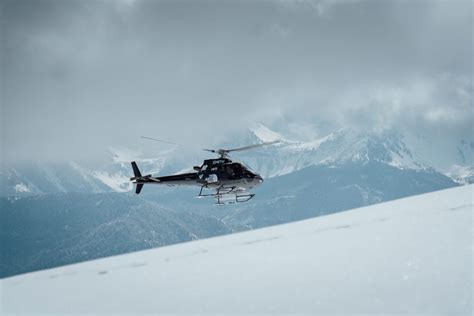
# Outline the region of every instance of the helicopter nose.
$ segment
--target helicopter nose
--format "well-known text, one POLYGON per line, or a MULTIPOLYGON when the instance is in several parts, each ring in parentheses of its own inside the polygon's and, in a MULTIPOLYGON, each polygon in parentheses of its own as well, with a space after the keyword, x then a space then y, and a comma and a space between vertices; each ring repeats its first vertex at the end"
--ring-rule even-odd
POLYGON ((260 183, 264 182, 263 181, 263 178, 259 175, 257 175, 256 178, 259 182, 260 183))

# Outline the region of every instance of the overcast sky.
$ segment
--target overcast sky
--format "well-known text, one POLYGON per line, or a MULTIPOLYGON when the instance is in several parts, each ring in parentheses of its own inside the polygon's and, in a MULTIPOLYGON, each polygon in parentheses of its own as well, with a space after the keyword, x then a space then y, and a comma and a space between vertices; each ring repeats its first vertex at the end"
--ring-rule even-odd
POLYGON ((473 1, 344 1, 340 0, 290 1, 159 1, 147 0, 69 1, 1 1, 1 103, 2 155, 6 161, 35 159, 58 160, 64 159, 89 160, 104 154, 109 146, 126 146, 136 143, 141 135, 148 135, 187 144, 198 143, 209 146, 255 122, 293 126, 316 126, 315 134, 339 126, 362 126, 378 129, 392 127, 416 130, 437 130, 454 139, 460 135, 470 135, 474 121, 472 72, 473 40, 473 1))

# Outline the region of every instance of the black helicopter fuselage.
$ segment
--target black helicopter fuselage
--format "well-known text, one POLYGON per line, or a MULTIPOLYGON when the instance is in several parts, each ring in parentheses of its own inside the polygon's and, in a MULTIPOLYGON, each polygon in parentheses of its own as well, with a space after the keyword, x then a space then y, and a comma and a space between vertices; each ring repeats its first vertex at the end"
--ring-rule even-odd
MULTIPOLYGON (((236 148, 230 149, 202 149, 219 155, 219 158, 205 160, 201 166, 196 166, 193 168, 195 172, 185 173, 166 176, 154 176, 150 175, 142 176, 136 162, 131 162, 134 174, 130 179, 136 186, 136 193, 139 194, 145 184, 159 184, 172 186, 179 185, 193 185, 200 186, 200 190, 197 197, 214 197, 217 204, 247 202, 256 195, 248 191, 263 182, 262 177, 240 162, 234 161, 229 158, 228 154, 232 152, 237 152, 254 149, 279 143, 279 139, 273 141, 236 148), (203 189, 210 189, 214 193, 203 193, 203 189)), ((160 142, 171 143, 162 140, 141 136, 144 138, 160 142)))
POLYGON ((263 182, 262 177, 240 162, 233 161, 226 157, 204 160, 203 165, 194 167, 195 172, 164 176, 154 176, 150 175, 142 176, 135 162, 131 162, 135 176, 130 179, 137 185, 136 194, 140 193, 143 184, 157 184, 173 186, 178 185, 194 185, 206 188, 220 190, 228 189, 247 190, 255 187, 263 182))
POLYGON ((252 171, 242 163, 234 161, 226 157, 221 157, 221 158, 205 160, 201 167, 195 167, 195 169, 198 173, 199 180, 207 186, 211 188, 226 187, 236 187, 250 189, 258 185, 263 182, 262 177, 256 173, 252 171))

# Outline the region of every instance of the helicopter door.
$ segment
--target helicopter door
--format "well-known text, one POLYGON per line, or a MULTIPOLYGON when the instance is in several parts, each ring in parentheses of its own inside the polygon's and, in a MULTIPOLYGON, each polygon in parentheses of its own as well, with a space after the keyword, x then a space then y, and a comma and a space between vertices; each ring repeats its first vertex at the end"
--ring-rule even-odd
POLYGON ((206 182, 210 183, 214 183, 218 182, 218 176, 216 174, 212 173, 213 174, 209 174, 207 178, 205 178, 206 182))

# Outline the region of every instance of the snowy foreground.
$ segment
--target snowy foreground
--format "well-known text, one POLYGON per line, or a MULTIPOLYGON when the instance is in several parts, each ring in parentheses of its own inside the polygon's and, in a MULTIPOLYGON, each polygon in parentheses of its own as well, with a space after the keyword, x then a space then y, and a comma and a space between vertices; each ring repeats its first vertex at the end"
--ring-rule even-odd
POLYGON ((123 255, 14 277, 1 280, 1 314, 77 314, 81 313, 104 314, 124 314, 203 313, 208 314, 241 313, 360 314, 472 314, 473 308, 472 223, 474 186, 470 185, 403 199, 309 220, 236 234, 123 255))

